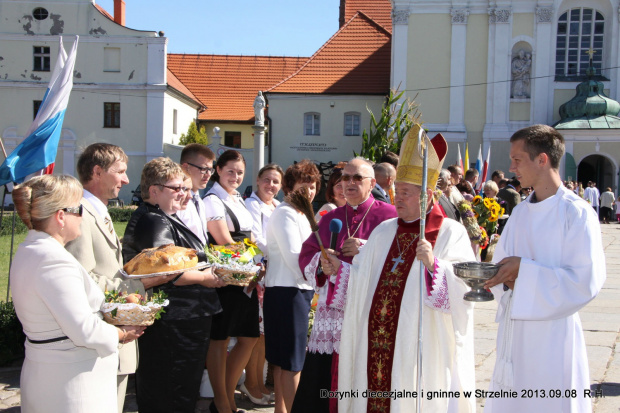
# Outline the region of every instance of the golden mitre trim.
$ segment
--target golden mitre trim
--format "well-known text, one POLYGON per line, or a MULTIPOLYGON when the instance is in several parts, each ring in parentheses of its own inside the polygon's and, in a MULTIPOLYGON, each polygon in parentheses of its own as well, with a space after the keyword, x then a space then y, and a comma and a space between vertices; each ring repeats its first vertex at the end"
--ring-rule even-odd
MULTIPOLYGON (((398 167, 397 168, 397 174, 395 182, 403 182, 422 186, 423 170, 423 160, 422 155, 418 149, 418 142, 421 136, 426 135, 420 124, 415 124, 411 129, 401 148, 398 167)), ((435 188, 442 166, 444 160, 440 160, 436 151, 432 144, 429 144, 429 138, 424 138, 425 142, 428 147, 427 180, 427 186, 430 188, 435 188)))

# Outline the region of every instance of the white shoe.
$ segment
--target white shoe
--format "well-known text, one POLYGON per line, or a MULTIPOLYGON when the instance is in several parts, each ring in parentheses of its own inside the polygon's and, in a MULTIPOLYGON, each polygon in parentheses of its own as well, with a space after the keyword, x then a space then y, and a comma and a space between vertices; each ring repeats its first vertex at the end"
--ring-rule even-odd
POLYGON ((275 402, 275 393, 273 392, 271 392, 268 394, 263 393, 263 394, 268 401, 269 399, 269 402, 275 402))
POLYGON ((259 405, 270 405, 269 400, 264 394, 262 398, 256 398, 253 396, 251 394, 247 389, 244 382, 239 386, 239 390, 249 398, 252 403, 259 405))

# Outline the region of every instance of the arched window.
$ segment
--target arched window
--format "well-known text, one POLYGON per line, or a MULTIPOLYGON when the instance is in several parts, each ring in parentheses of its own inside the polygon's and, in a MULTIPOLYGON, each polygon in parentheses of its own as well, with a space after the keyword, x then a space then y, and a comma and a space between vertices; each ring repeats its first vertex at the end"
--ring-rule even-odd
POLYGON ((557 29, 556 50, 556 65, 555 70, 556 80, 576 81, 584 77, 589 64, 590 55, 586 52, 593 50, 593 65, 599 76, 601 72, 603 57, 604 29, 604 18, 601 13, 591 8, 574 8, 565 12, 559 17, 557 29))

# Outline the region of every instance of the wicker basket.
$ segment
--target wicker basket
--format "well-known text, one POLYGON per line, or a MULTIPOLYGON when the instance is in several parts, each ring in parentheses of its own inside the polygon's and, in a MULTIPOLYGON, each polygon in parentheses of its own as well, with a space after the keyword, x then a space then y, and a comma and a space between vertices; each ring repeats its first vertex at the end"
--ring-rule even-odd
POLYGON ((104 321, 113 325, 124 325, 149 326, 153 324, 159 311, 168 304, 167 300, 162 306, 161 304, 143 306, 136 304, 103 303, 102 310, 104 321), (116 315, 112 315, 114 309, 116 309, 116 315))
POLYGON ((249 285, 251 281, 256 275, 258 271, 252 272, 237 270, 230 269, 223 267, 217 266, 214 271, 217 276, 228 285, 232 285, 245 287, 249 285))

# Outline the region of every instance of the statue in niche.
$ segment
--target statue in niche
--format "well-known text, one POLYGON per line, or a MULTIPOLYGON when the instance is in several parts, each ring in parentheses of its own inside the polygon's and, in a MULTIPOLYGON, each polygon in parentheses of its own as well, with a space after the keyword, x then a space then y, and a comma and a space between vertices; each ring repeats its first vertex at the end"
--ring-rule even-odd
POLYGON ((263 96, 261 91, 259 91, 257 97, 256 97, 253 105, 255 116, 255 126, 264 126, 264 109, 266 106, 266 102, 263 96))
POLYGON ((511 72, 512 76, 511 83, 511 98, 530 98, 530 81, 532 60, 531 57, 531 53, 525 52, 522 48, 515 57, 513 57, 511 64, 511 72))

